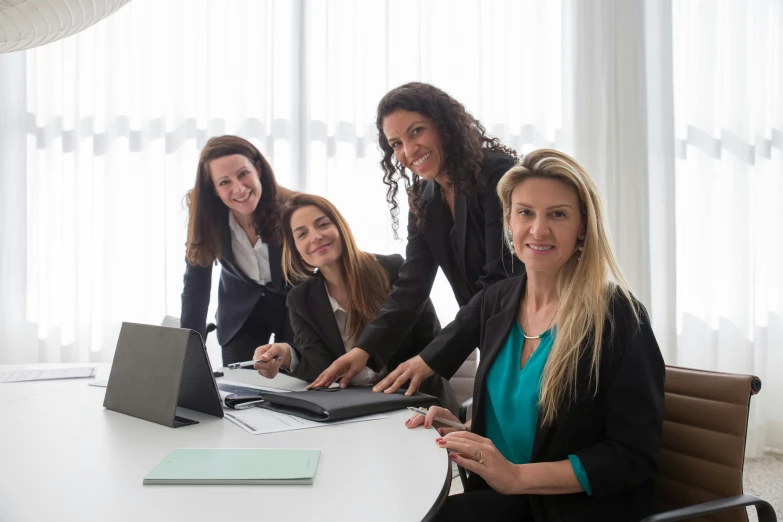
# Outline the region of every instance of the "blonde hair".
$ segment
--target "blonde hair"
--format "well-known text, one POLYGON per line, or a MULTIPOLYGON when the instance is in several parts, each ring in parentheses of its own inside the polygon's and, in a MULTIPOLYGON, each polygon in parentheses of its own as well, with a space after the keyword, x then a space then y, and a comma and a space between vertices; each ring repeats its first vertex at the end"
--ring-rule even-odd
POLYGON ((527 154, 521 162, 506 172, 497 185, 497 193, 503 205, 503 226, 506 243, 511 252, 516 254, 510 238, 511 194, 520 183, 532 178, 552 179, 574 187, 578 195, 586 238, 576 244, 583 250, 576 249, 561 269, 557 283, 560 305, 554 321, 557 333, 544 369, 539 400, 544 425, 553 424, 565 407, 576 400, 578 364, 584 349, 591 356, 590 382, 597 394, 600 369, 599 367, 604 325, 608 316, 610 299, 618 290, 631 305, 638 321, 638 310, 630 295, 629 286, 618 265, 604 222, 604 210, 597 186, 587 171, 573 158, 557 150, 541 149, 527 154), (610 273, 615 282, 609 280, 610 273))
POLYGON ((349 303, 347 326, 349 337, 356 340, 367 324, 376 317, 390 290, 388 273, 373 255, 359 250, 347 222, 334 205, 326 199, 319 196, 299 193, 293 196, 283 207, 282 216, 283 242, 282 263, 285 280, 291 284, 313 277, 315 268, 304 261, 297 251, 291 225, 291 219, 295 211, 306 206, 314 206, 323 212, 337 227, 342 241, 342 252, 340 263, 342 274, 348 291, 349 303))

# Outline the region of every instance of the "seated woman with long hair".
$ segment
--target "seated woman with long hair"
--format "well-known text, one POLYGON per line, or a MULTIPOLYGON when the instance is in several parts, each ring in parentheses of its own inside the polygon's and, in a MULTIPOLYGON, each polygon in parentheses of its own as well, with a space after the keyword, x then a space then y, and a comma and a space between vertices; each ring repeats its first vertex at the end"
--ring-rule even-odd
MULTIPOLYGON (((271 378, 281 369, 300 379, 312 381, 339 357, 353 348, 353 343, 368 322, 374 319, 397 277, 404 258, 399 255, 374 255, 360 251, 344 218, 328 200, 315 195, 297 194, 284 207, 282 215, 284 275, 288 283, 302 282, 288 293, 287 303, 293 334, 293 343, 277 343, 261 346, 255 350, 256 369, 264 376, 271 378)), ((440 325, 431 301, 427 300, 405 340, 389 362, 392 367, 415 355, 439 333, 440 325)), ((421 385, 421 391, 439 397, 441 406, 456 412, 456 400, 448 383, 439 376, 433 376, 421 385)), ((377 373, 366 367, 352 380, 353 384, 374 384, 388 373, 385 368, 377 373)))
MULTIPOLYGON (((526 267, 526 275, 500 282, 477 294, 448 327, 418 356, 392 372, 379 386, 389 391, 412 375, 415 381, 433 374, 449 377, 477 344, 482 356, 476 376, 470 432, 441 429, 435 444, 452 451, 451 458, 470 473, 465 494, 448 497, 437 520, 631 521, 655 513, 653 477, 657 467, 663 420, 665 367, 645 309, 630 292, 617 263, 602 220, 604 214, 596 186, 587 172, 572 158, 553 149, 532 152, 502 177, 496 190, 503 206, 507 246, 526 267)), ((410 427, 431 427, 436 416, 454 418, 449 412, 433 406, 426 416, 414 416, 405 423, 410 427)))

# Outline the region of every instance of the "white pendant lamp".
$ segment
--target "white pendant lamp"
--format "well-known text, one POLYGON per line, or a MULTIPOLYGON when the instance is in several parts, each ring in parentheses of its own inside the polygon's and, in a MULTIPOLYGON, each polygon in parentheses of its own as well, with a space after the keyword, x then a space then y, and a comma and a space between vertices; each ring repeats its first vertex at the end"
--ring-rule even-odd
POLYGON ((30 49, 74 34, 92 25, 113 13, 131 0, 0 0, 0 53, 30 49))

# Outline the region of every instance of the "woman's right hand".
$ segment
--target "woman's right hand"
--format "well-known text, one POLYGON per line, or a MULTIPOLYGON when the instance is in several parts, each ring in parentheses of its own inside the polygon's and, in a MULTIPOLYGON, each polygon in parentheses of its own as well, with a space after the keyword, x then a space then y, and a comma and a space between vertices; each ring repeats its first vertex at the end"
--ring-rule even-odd
MULTIPOLYGON (((437 424, 436 417, 438 417, 457 422, 461 421, 452 413, 448 410, 444 408, 436 406, 431 406, 427 411, 427 415, 425 416, 419 414, 415 414, 404 423, 409 428, 415 428, 422 425, 427 429, 431 428, 435 424, 437 424)), ((448 433, 459 431, 464 431, 457 428, 446 425, 442 425, 438 430, 439 434, 442 436, 448 433)))
POLYGON ((280 368, 290 369, 291 361, 291 347, 286 343, 275 343, 261 346, 256 349, 252 359, 257 361, 253 367, 263 376, 272 379, 278 374, 280 368))
POLYGON ((418 389, 422 381, 434 374, 434 372, 423 360, 420 356, 416 356, 402 363, 386 377, 373 387, 373 392, 393 393, 409 380, 411 381, 405 395, 409 396, 414 394, 418 389))

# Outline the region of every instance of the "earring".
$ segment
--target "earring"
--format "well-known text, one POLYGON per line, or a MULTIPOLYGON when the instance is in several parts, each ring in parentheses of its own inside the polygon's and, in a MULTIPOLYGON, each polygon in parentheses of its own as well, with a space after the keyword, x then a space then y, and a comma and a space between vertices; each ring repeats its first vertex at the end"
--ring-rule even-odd
POLYGON ((585 240, 587 234, 583 233, 582 234, 578 236, 578 240, 583 241, 585 240))

